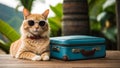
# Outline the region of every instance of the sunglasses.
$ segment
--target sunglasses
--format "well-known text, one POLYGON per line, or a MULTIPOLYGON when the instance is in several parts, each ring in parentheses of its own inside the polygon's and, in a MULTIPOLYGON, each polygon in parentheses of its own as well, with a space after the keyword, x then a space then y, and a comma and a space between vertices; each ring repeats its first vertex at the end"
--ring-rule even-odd
MULTIPOLYGON (((29 20, 28 23, 29 26, 32 26, 36 23, 32 20, 29 20)), ((39 26, 43 26, 47 23, 45 21, 39 21, 39 26)))

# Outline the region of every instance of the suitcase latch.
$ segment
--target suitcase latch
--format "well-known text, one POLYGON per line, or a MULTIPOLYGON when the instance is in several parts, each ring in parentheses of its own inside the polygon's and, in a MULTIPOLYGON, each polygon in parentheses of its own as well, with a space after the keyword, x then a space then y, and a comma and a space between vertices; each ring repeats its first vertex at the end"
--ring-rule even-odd
POLYGON ((54 46, 53 48, 52 46, 52 50, 58 52, 61 50, 59 48, 54 46))
POLYGON ((95 48, 96 51, 100 51, 101 49, 99 46, 94 48, 93 47, 93 51, 95 48))
POLYGON ((72 48, 72 53, 80 53, 81 50, 79 49, 74 48, 73 50, 72 48))

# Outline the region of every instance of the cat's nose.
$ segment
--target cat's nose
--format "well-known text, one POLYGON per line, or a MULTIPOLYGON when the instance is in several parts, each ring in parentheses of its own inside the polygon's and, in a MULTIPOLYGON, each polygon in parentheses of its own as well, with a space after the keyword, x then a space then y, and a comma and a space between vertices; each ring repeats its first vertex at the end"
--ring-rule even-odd
POLYGON ((39 29, 39 27, 34 27, 37 29, 39 29))
POLYGON ((37 24, 35 24, 35 28, 38 29, 39 27, 39 25, 37 24))
POLYGON ((38 26, 34 27, 37 29, 40 27, 38 26))

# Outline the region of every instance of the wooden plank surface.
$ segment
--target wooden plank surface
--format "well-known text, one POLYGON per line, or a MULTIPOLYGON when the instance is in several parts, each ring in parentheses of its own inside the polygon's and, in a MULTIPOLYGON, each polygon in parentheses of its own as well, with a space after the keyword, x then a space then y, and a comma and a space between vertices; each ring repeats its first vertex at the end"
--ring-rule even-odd
POLYGON ((63 61, 55 59, 51 59, 50 61, 32 61, 28 60, 16 59, 9 56, 11 55, 0 55, 0 68, 84 68, 82 67, 89 68, 102 68, 100 67, 105 68, 120 68, 120 51, 107 51, 106 57, 104 58, 92 59, 86 60, 70 61, 63 61))

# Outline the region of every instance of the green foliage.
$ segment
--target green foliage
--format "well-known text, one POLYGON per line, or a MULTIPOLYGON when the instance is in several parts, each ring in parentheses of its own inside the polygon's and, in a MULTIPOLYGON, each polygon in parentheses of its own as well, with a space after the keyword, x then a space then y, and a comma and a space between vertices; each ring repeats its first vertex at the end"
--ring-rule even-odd
POLYGON ((30 11, 32 10, 33 2, 35 1, 39 1, 43 3, 45 3, 45 0, 16 0, 20 2, 21 3, 17 5, 16 10, 21 6, 23 6, 30 11))
POLYGON ((26 0, 20 0, 21 4, 30 11, 31 11, 32 7, 31 7, 33 3, 34 0, 28 0, 30 1, 26 0))
POLYGON ((50 22, 51 32, 51 36, 57 36, 61 35, 61 25, 63 13, 62 8, 62 4, 60 3, 55 6, 50 6, 51 10, 54 12, 55 16, 53 17, 48 18, 49 24, 50 22))
POLYGON ((54 12, 57 17, 62 18, 63 14, 62 8, 62 4, 60 3, 59 2, 56 6, 52 6, 50 5, 51 10, 54 12))
POLYGON ((6 52, 7 53, 9 53, 10 44, 19 38, 20 36, 18 32, 19 32, 19 28, 22 22, 23 17, 21 12, 17 11, 14 9, 8 6, 1 4, 0 5, 0 11, 1 9, 0 16, 0 48, 6 52))
POLYGON ((95 21, 97 20, 92 19, 90 20, 90 24, 91 28, 90 26, 91 30, 97 31, 100 31, 101 27, 102 27, 100 22, 95 21))
POLYGON ((117 31, 116 27, 112 27, 108 29, 104 29, 102 32, 105 36, 113 42, 116 42, 116 35, 117 31))
POLYGON ((9 53, 10 43, 6 43, 1 40, 0 41, 0 48, 6 52, 7 53, 9 53))
POLYGON ((4 21, 11 26, 18 32, 19 32, 19 28, 22 23, 23 18, 23 14, 20 12, 15 10, 15 9, 5 5, 1 4, 0 5, 0 19, 4 21))
POLYGON ((89 2, 89 9, 90 19, 92 15, 92 18, 96 18, 96 17, 100 12, 101 14, 102 8, 102 6, 106 0, 88 0, 89 2))
POLYGON ((10 26, 6 23, 4 21, 0 20, 0 25, 1 23, 0 28, 0 33, 2 33, 4 35, 12 42, 19 38, 19 34, 10 26))
POLYGON ((19 38, 20 36, 14 29, 5 22, 1 20, 0 21, 0 33, 6 37, 9 41, 10 42, 6 42, 6 43, 1 40, 0 41, 0 48, 1 48, 8 53, 9 51, 10 44, 19 38))
POLYGON ((112 9, 115 9, 115 0, 106 0, 104 4, 103 5, 103 9, 104 11, 108 11, 114 13, 115 13, 115 10, 112 9))
POLYGON ((91 30, 94 31, 101 33, 108 39, 112 41, 110 42, 116 42, 116 32, 117 34, 116 23, 115 25, 116 21, 115 17, 116 19, 115 14, 115 0, 88 0, 89 6, 89 12, 90 18, 91 30))

